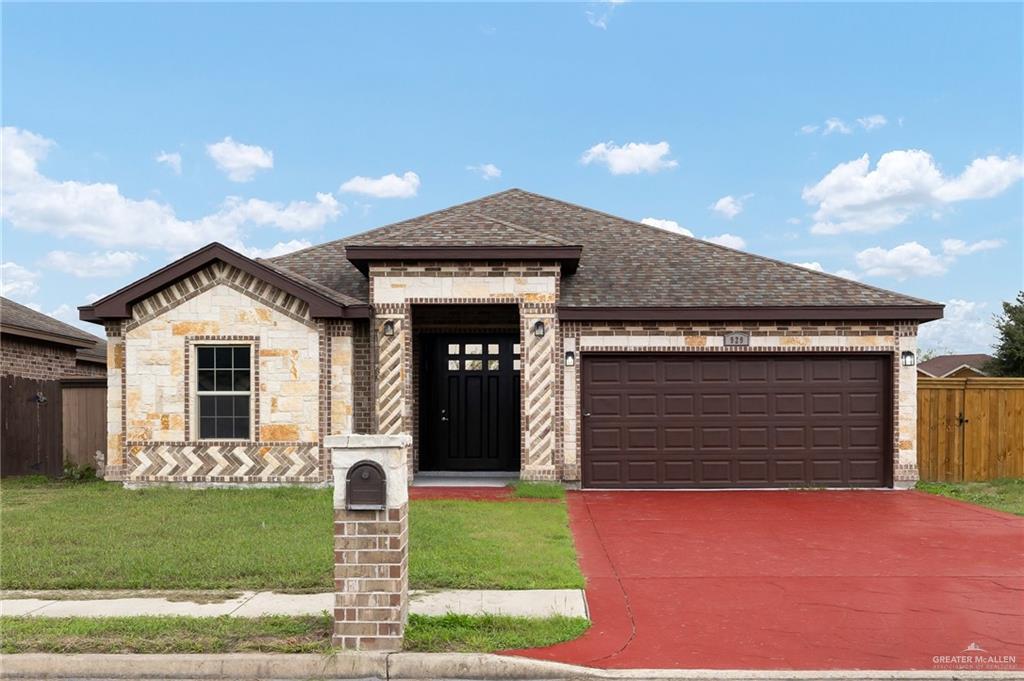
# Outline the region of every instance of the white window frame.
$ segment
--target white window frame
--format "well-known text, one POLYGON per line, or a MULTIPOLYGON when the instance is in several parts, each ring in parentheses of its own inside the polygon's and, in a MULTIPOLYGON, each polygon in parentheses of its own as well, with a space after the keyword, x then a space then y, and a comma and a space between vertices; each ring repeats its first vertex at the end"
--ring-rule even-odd
POLYGON ((222 339, 212 339, 208 340, 195 340, 190 345, 191 382, 192 388, 189 398, 192 404, 190 429, 193 441, 206 442, 255 442, 255 414, 254 385, 256 376, 255 363, 258 359, 255 355, 255 347, 253 341, 222 339), (246 391, 200 391, 198 385, 198 349, 202 347, 248 347, 250 354, 250 389, 246 391), (200 401, 200 396, 249 396, 249 438, 201 438, 200 433, 201 414, 200 401))

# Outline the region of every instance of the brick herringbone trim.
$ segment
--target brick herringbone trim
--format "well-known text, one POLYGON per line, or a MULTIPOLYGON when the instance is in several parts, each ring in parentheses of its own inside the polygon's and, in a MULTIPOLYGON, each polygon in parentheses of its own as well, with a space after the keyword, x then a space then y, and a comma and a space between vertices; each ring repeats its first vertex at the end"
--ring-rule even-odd
POLYGON ((270 482, 315 481, 320 480, 319 447, 316 443, 288 443, 262 444, 227 442, 212 442, 192 443, 171 442, 167 443, 128 443, 126 480, 132 481, 205 482, 270 482))
POLYGON ((314 328, 315 324, 310 317, 308 304, 239 269, 221 262, 216 262, 148 297, 132 305, 132 318, 125 327, 126 332, 219 285, 225 285, 293 319, 314 328))

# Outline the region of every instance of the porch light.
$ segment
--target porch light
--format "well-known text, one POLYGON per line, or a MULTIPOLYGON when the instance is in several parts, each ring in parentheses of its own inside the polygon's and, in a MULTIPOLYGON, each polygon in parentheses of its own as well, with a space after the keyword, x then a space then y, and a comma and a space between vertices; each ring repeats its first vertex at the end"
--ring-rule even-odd
POLYGON ((538 320, 533 327, 533 332, 536 337, 541 338, 545 335, 546 329, 543 321, 538 320))
POLYGON ((565 366, 571 367, 575 365, 575 355, 573 351, 566 351, 565 356, 565 366))
POLYGON ((913 352, 909 351, 904 351, 901 355, 901 362, 903 366, 910 367, 914 366, 916 363, 916 358, 913 352))
POLYGON ((395 335, 395 326, 394 322, 389 320, 384 323, 383 328, 383 332, 384 336, 390 337, 395 335))

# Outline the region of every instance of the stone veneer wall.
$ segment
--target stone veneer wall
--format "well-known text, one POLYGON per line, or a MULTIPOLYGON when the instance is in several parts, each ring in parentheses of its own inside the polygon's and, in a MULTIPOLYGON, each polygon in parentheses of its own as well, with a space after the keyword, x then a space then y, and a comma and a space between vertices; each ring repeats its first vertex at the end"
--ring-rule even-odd
POLYGON ((131 482, 248 483, 321 483, 329 478, 329 461, 321 443, 327 434, 351 432, 353 425, 352 323, 345 321, 312 321, 305 303, 229 265, 216 263, 134 305, 131 320, 108 325, 108 445, 107 478, 131 482), (193 358, 195 344, 250 344, 253 348, 251 440, 198 440, 194 415, 193 358))
POLYGON ((581 364, 580 359, 589 352, 710 352, 740 353, 747 352, 885 352, 892 354, 893 388, 893 476, 895 484, 902 486, 911 484, 918 479, 916 431, 917 408, 916 367, 901 367, 900 354, 904 351, 917 352, 917 324, 910 322, 751 322, 747 323, 653 322, 584 322, 566 321, 561 324, 562 350, 576 352, 577 361, 574 367, 565 367, 561 393, 564 433, 555 463, 565 481, 580 481, 581 441, 579 429, 581 364), (749 348, 724 348, 723 335, 732 331, 748 331, 751 335, 749 348))
POLYGON ((416 398, 412 376, 413 366, 411 306, 417 304, 514 304, 518 306, 521 349, 522 414, 521 475, 524 479, 547 480, 559 479, 556 463, 560 426, 556 388, 560 379, 561 364, 556 357, 558 331, 555 311, 560 287, 560 266, 551 264, 523 262, 466 263, 459 262, 431 262, 427 263, 379 263, 370 266, 370 298, 375 314, 372 344, 375 349, 375 395, 376 427, 381 434, 412 433, 414 429, 413 412, 416 398), (548 331, 542 339, 533 335, 532 326, 542 320, 548 331), (388 320, 395 325, 394 336, 384 336, 383 329, 388 320))

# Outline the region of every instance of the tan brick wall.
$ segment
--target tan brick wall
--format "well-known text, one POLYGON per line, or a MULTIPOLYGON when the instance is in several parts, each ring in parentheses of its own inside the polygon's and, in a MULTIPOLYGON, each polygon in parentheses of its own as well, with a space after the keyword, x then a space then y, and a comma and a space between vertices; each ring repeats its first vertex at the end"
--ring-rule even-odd
POLYGON ((576 322, 568 321, 561 324, 562 351, 573 350, 578 358, 574 367, 564 367, 565 376, 561 398, 563 409, 563 437, 556 464, 564 480, 579 481, 582 444, 579 429, 580 359, 590 352, 722 352, 731 353, 754 352, 886 352, 892 357, 894 482, 898 486, 910 485, 917 480, 916 433, 916 371, 914 367, 901 367, 900 353, 909 350, 916 353, 917 324, 913 323, 873 322, 838 322, 830 323, 788 322, 714 323, 576 322), (749 348, 724 348, 723 335, 733 331, 745 331, 751 334, 749 348))

